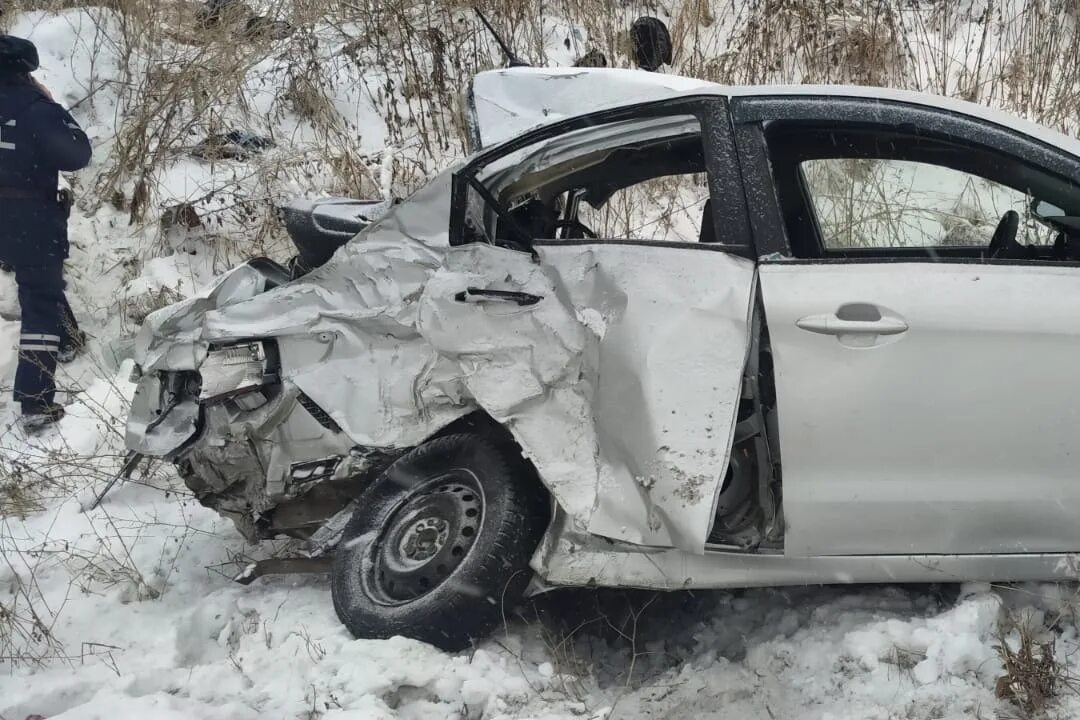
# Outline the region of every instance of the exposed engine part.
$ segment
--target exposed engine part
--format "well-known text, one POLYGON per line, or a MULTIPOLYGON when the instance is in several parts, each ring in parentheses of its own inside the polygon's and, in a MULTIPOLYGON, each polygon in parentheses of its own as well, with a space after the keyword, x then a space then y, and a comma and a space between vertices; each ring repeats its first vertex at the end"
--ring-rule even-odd
POLYGON ((313 414, 290 410, 300 401, 295 390, 278 384, 204 408, 204 430, 178 461, 178 471, 199 502, 230 517, 247 540, 255 542, 282 534, 305 539, 351 503, 371 480, 403 452, 352 447, 343 433, 326 434, 313 414), (309 462, 288 463, 293 451, 321 458, 309 462), (261 401, 253 406, 245 402, 251 394, 260 394, 261 401), (288 417, 282 425, 279 417, 288 417))

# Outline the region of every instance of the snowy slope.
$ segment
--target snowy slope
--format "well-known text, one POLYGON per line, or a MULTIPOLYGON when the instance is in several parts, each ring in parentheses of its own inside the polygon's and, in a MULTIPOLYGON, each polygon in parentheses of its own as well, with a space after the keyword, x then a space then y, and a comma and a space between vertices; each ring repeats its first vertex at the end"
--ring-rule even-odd
MULTIPOLYGON (((92 337, 90 352, 60 375, 70 414, 55 431, 29 441, 12 429, 11 385, 19 323, 0 319, 0 609, 0 696, 0 720, 20 720, 32 714, 56 718, 427 720, 618 718, 862 719, 991 717, 1009 707, 993 693, 1002 668, 995 649, 1000 631, 1014 643, 1018 632, 1004 620, 1020 616, 1037 629, 1054 624, 1057 657, 1074 672, 1079 671, 1074 588, 1051 586, 997 589, 982 586, 806 588, 630 597, 641 616, 627 620, 624 593, 552 595, 473 652, 452 656, 411 640, 356 641, 336 621, 325 578, 268 578, 242 589, 227 578, 251 558, 267 557, 283 546, 246 547, 229 522, 197 505, 168 467, 157 467, 119 488, 99 510, 83 514, 79 506, 120 466, 122 419, 131 391, 123 348, 142 312, 159 302, 188 296, 243 253, 236 244, 199 236, 176 247, 151 228, 128 224, 128 212, 87 206, 73 215, 68 276, 73 305, 92 337)), ((74 111, 96 144, 95 166, 75 179, 85 198, 111 150, 123 108, 119 55, 107 43, 91 45, 101 17, 71 10, 62 14, 28 13, 16 20, 14 32, 33 36, 44 56, 41 76, 74 111)), ((374 102, 383 79, 331 63, 341 89, 334 107, 363 133, 357 144, 382 195, 393 189, 395 163, 418 162, 414 147, 397 142, 374 102)), ((259 181, 236 180, 258 163, 208 165, 181 158, 161 172, 154 207, 203 196, 222 185, 255 194, 259 181)), ((284 67, 272 57, 250 71, 253 116, 271 117, 284 67)), ((570 63, 586 33, 549 16, 541 24, 550 62, 570 63)), ((309 150, 315 133, 301 120, 285 112, 260 128, 287 140, 270 158, 309 150)), ((271 194, 325 190, 319 172, 285 174, 271 194)), ((12 279, 0 274, 0 309, 9 316, 16 310, 12 279)), ((1080 701, 1068 695, 1057 710, 1065 717, 1080 715, 1080 701)), ((219 234, 247 237, 241 223, 227 219, 219 234)), ((423 167, 428 172, 452 160, 449 150, 423 167)))
MULTIPOLYGON (((577 613, 585 625, 567 645, 559 644, 560 626, 516 623, 472 653, 453 657, 411 640, 353 641, 334 618, 325 581, 265 580, 250 588, 238 588, 214 570, 244 550, 228 524, 188 500, 134 484, 115 493, 106 512, 80 515, 75 500, 64 501, 26 521, 5 520, 3 553, 23 576, 33 573, 35 606, 55 612, 52 631, 67 658, 50 660, 44 668, 10 667, 0 682, 0 717, 20 719, 33 712, 56 718, 459 718, 762 718, 968 718, 999 706, 992 693, 999 667, 993 647, 1002 597, 984 587, 970 587, 957 599, 950 589, 857 588, 771 590, 664 597, 623 633, 635 636, 637 646, 612 634, 597 613, 619 614, 623 599, 616 594, 604 595, 598 608, 577 613)), ((1057 590, 1047 587, 1048 598, 1015 591, 1012 600, 1058 611, 1057 590)), ((1058 639, 1062 658, 1075 650, 1075 629, 1058 639)), ((10 586, 13 573, 7 568, 0 581, 10 586)))

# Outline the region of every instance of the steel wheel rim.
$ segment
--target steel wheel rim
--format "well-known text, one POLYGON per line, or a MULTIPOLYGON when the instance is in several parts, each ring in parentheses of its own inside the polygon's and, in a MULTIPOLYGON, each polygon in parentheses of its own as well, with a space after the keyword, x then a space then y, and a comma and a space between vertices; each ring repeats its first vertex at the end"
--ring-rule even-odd
POLYGON ((416 485, 400 498, 384 523, 361 568, 361 578, 374 600, 385 605, 399 605, 409 603, 431 592, 453 574, 468 556, 480 534, 484 511, 484 497, 476 475, 466 469, 456 469, 416 485))

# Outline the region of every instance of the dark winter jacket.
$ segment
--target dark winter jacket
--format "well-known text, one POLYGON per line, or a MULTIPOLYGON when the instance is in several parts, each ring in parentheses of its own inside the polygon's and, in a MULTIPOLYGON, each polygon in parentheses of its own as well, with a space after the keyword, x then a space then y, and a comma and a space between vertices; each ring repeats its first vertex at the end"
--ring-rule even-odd
POLYGON ((66 258, 68 249, 66 225, 68 210, 57 199, 58 172, 78 170, 86 166, 91 159, 91 145, 86 135, 67 111, 47 97, 23 75, 0 75, 0 259, 10 265, 31 264, 46 264, 66 258))

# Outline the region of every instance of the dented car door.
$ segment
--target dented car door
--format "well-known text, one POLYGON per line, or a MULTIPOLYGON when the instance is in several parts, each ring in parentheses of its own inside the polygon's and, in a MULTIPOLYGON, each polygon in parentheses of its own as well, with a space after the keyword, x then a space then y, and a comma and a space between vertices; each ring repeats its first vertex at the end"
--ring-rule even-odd
POLYGON ((692 552, 702 552, 716 511, 716 502, 727 468, 747 351, 748 319, 755 282, 753 263, 712 246, 666 247, 615 243, 551 244, 539 248, 541 259, 556 271, 576 316, 584 322, 597 346, 590 368, 597 371, 591 406, 600 469, 597 498, 586 529, 592 533, 646 545, 670 545, 692 552))
POLYGON ((630 543, 703 553, 727 469, 748 347, 748 327, 756 281, 753 261, 743 257, 746 219, 741 196, 722 175, 732 155, 724 99, 713 97, 586 118, 532 133, 479 159, 458 176, 451 227, 451 248, 440 272, 427 284, 418 327, 442 354, 454 355, 468 370, 463 381, 476 402, 512 431, 560 506, 578 529, 630 543), (640 189, 643 198, 659 192, 663 207, 680 208, 657 218, 633 216, 651 228, 619 238, 565 215, 565 196, 585 197, 601 212, 614 192, 640 189), (667 236, 655 228, 661 219, 669 224, 667 236))

